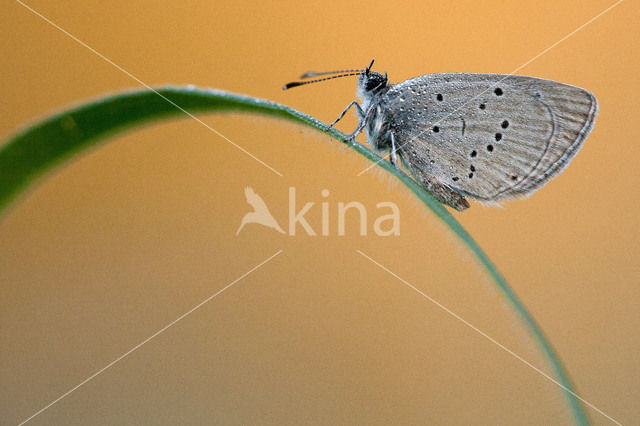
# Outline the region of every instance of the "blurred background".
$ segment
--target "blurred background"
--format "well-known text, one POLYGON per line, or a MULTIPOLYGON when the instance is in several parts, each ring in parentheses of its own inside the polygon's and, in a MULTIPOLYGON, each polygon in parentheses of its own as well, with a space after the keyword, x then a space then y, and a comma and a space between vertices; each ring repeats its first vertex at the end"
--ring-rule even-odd
MULTIPOLYGON (((571 413, 559 387, 423 297, 357 252, 361 251, 549 375, 554 375, 538 347, 467 249, 403 186, 376 167, 358 176, 369 164, 328 136, 287 122, 250 115, 201 115, 201 119, 283 175, 277 175, 188 116, 120 134, 44 177, 0 219, 0 424, 15 424, 24 420, 274 254, 280 254, 29 422, 38 424, 571 424, 571 413), (322 202, 330 203, 330 235, 309 237, 299 226, 294 237, 252 223, 235 236, 242 216, 251 210, 243 193, 249 185, 260 195, 286 230, 290 187, 295 187, 298 210, 307 202, 315 203, 305 218, 319 234, 322 202), (379 202, 394 202, 400 210, 400 236, 380 237, 371 232, 379 202), (336 233, 338 202, 360 201, 369 212, 367 236, 360 236, 355 215, 348 218, 345 237, 336 233)), ((454 214, 487 253, 533 314, 562 358, 580 396, 622 424, 640 423, 640 339, 640 243, 638 227, 639 89, 639 3, 624 1, 534 60, 528 62, 615 3, 611 0, 569 1, 435 1, 394 4, 387 2, 108 1, 28 1, 27 5, 150 86, 195 84, 278 101, 330 123, 355 96, 355 77, 282 92, 281 86, 306 71, 364 67, 375 57, 375 67, 397 82, 426 73, 449 72, 509 73, 527 63, 516 73, 550 79, 586 88, 597 96, 601 108, 593 132, 567 170, 530 198, 487 208, 475 202, 467 212, 454 214)), ((4 140, 20 126, 77 102, 141 85, 15 1, 1 4, 0 134, 4 140)), ((590 407, 585 408, 594 425, 614 423, 590 407)), ((357 123, 351 113, 338 127, 349 133, 357 123)))

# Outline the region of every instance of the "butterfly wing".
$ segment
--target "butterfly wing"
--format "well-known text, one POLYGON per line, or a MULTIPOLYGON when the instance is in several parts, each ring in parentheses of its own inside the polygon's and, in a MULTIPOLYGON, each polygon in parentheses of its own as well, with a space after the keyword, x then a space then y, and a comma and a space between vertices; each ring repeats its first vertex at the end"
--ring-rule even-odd
POLYGON ((598 107, 595 97, 584 89, 548 80, 522 76, 486 74, 447 73, 424 75, 392 86, 385 96, 385 105, 399 154, 410 167, 469 197, 488 202, 528 195, 542 186, 566 167, 577 152, 593 126, 598 107))

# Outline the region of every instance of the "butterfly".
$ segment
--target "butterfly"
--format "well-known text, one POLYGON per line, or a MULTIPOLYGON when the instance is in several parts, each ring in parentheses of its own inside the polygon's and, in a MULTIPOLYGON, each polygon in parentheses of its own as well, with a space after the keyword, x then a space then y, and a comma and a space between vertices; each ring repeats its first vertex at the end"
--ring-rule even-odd
POLYGON ((395 84, 389 83, 388 76, 371 70, 373 60, 366 69, 305 73, 300 78, 331 75, 320 79, 294 82, 285 85, 284 89, 335 78, 358 75, 357 94, 362 103, 353 100, 329 127, 333 127, 353 106, 359 117, 358 128, 348 136, 353 139, 364 130, 368 142, 380 154, 389 154, 389 160, 398 168, 401 160, 415 179, 439 201, 461 212, 470 206, 466 198, 486 203, 494 203, 511 198, 529 196, 563 170, 577 153, 594 126, 598 105, 596 97, 585 89, 545 79, 505 74, 445 73, 427 74, 395 84))

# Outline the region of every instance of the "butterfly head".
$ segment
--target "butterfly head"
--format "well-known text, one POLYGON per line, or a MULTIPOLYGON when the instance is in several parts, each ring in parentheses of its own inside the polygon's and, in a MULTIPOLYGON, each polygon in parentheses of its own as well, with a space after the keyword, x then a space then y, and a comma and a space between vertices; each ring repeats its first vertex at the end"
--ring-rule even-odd
POLYGON ((380 73, 371 70, 373 63, 373 59, 370 64, 360 75, 358 81, 358 87, 363 95, 370 95, 376 93, 380 91, 386 87, 388 82, 388 77, 386 71, 384 75, 380 73))

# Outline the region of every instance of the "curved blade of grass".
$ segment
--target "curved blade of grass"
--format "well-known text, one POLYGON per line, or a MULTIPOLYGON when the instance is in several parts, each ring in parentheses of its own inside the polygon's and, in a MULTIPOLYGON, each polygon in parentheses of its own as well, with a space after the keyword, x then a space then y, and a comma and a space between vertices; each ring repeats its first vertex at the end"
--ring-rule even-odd
POLYGON ((11 201, 39 176, 75 153, 95 145, 109 135, 135 125, 185 114, 175 104, 191 113, 202 112, 242 112, 255 113, 278 117, 301 123, 320 130, 345 143, 368 159, 375 162, 401 181, 459 237, 486 269, 496 286, 500 289, 540 346, 552 366, 560 384, 564 389, 576 423, 581 425, 588 424, 587 417, 561 362, 541 329, 492 262, 459 222, 433 197, 404 172, 397 170, 386 161, 380 161, 380 157, 358 142, 348 142, 344 134, 334 129, 326 132, 324 124, 312 117, 277 103, 216 90, 204 90, 192 88, 166 87, 155 91, 143 90, 121 93, 95 100, 64 111, 26 128, 9 139, 0 149, 0 214, 4 211, 11 201))

